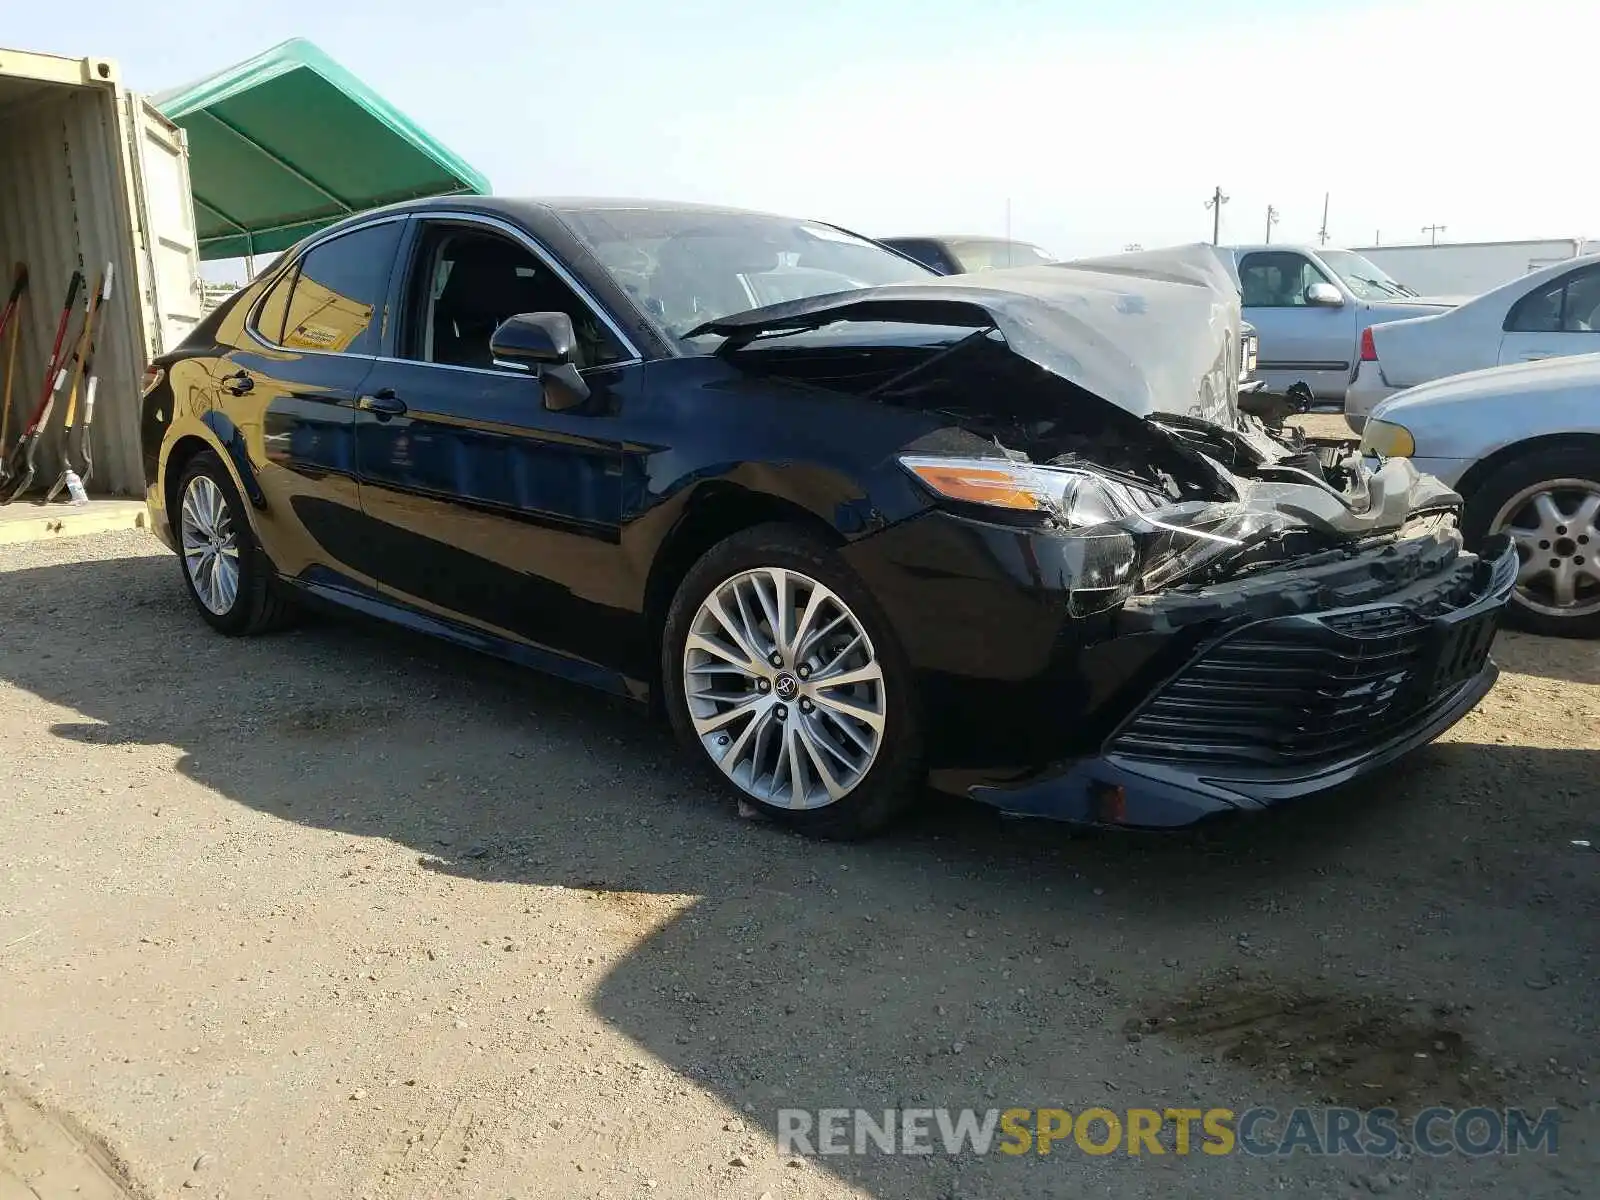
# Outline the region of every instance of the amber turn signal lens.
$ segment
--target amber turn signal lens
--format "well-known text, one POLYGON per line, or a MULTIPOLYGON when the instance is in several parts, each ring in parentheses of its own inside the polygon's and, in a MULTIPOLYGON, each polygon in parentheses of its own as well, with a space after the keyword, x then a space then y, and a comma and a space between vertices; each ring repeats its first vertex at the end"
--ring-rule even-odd
POLYGON ((1026 485, 1019 472, 1002 467, 991 467, 965 463, 910 460, 906 465, 923 483, 942 496, 958 501, 1025 511, 1038 511, 1046 508, 1043 499, 1026 485))

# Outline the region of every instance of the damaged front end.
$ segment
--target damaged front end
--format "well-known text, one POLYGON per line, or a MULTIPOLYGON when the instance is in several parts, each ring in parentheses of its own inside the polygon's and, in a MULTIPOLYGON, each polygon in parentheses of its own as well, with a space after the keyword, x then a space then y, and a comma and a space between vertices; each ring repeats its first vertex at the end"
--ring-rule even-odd
POLYGON ((1239 296, 1207 247, 1120 266, 1028 268, 819 297, 730 317, 699 330, 725 338, 717 351, 750 370, 920 413, 932 419, 889 468, 912 477, 932 508, 884 532, 877 558, 856 561, 889 607, 942 722, 930 731, 935 785, 965 792, 1008 813, 1116 826, 1169 827, 1321 791, 1378 768, 1430 740, 1471 710, 1495 680, 1489 649, 1516 576, 1516 554, 1504 538, 1469 554, 1457 527, 1462 497, 1401 458, 1371 468, 1350 449, 1311 446, 1293 427, 1271 427, 1239 409, 1239 296), (949 637, 952 622, 973 634, 949 637))
POLYGON ((1089 616, 1182 586, 1201 587, 1238 576, 1272 570, 1328 552, 1421 535, 1460 540, 1454 529, 1461 498, 1402 459, 1390 460, 1374 473, 1356 455, 1333 453, 1322 456, 1244 425, 1225 438, 1187 423, 1175 427, 1151 417, 1150 427, 1177 459, 1188 459, 1192 468, 1184 485, 1167 472, 1147 470, 1144 478, 1100 466, 1073 453, 1037 465, 1016 451, 995 457, 904 455, 900 463, 936 494, 953 503, 1029 514, 1058 533, 1064 544, 1065 583, 1074 616, 1089 616), (1195 433, 1230 449, 1231 466, 1193 443, 1195 433))
POLYGON ((1292 427, 1271 428, 1239 408, 1243 324, 1236 287, 1209 247, 1199 246, 1145 254, 1125 266, 1105 259, 1091 267, 1052 265, 869 289, 770 306, 709 323, 689 335, 721 334, 718 353, 756 370, 922 412, 940 420, 938 431, 907 447, 899 462, 943 505, 973 516, 1053 531, 1061 537, 1074 616, 1091 616, 1143 596, 1274 567, 1341 546, 1398 536, 1417 520, 1457 513, 1461 498, 1400 459, 1372 472, 1353 451, 1314 448, 1292 427))

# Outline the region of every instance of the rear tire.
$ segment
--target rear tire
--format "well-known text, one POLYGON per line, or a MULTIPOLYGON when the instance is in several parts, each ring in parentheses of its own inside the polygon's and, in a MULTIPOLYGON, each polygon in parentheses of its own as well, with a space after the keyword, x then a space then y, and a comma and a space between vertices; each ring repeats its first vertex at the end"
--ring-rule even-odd
POLYGON ((199 451, 187 465, 176 490, 177 510, 172 516, 182 575, 187 589, 202 618, 216 630, 230 636, 255 635, 283 627, 293 619, 295 609, 281 591, 276 572, 254 535, 246 510, 222 461, 209 449, 199 451))
POLYGON ((845 562, 823 541, 794 526, 770 523, 734 534, 708 551, 689 571, 672 601, 664 627, 662 670, 665 706, 675 732, 693 757, 743 800, 771 819, 819 839, 855 840, 881 831, 913 801, 923 776, 920 726, 905 656, 878 604, 845 562))
POLYGON ((1577 445, 1532 451, 1498 468, 1466 498, 1462 531, 1468 548, 1476 549, 1491 533, 1508 532, 1516 543, 1525 568, 1504 615, 1507 625, 1550 637, 1600 638, 1600 452, 1577 445))

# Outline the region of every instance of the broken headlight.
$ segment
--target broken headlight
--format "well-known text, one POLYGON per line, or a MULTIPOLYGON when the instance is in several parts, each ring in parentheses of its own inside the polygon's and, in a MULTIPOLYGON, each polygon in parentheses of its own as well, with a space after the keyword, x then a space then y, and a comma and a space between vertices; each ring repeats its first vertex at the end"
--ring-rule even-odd
POLYGON ((1288 528, 1291 520, 1277 510, 1236 503, 1177 503, 1160 491, 1078 468, 1052 467, 1001 459, 904 456, 900 462, 937 495, 956 502, 1040 514, 1063 526, 1063 586, 1073 615, 1084 616, 1111 608, 1136 592, 1152 591, 1190 579, 1252 544, 1288 528))
POLYGON ((1091 526, 1172 503, 1165 493, 1082 469, 1045 466, 999 458, 970 458, 902 456, 900 462, 929 489, 948 500, 1048 516, 1069 527, 1091 526))

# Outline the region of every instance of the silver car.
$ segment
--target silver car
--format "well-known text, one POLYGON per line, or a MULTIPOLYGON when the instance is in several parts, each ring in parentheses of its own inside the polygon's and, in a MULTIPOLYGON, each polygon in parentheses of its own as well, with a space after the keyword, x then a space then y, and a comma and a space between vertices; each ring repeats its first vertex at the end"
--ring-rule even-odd
POLYGON ((1600 352, 1493 367, 1444 378, 1402 391, 1378 403, 1363 429, 1362 452, 1379 458, 1408 457, 1418 469, 1436 476, 1464 497, 1463 534, 1470 549, 1492 533, 1507 532, 1518 548, 1522 568, 1506 620, 1532 632, 1561 636, 1600 637, 1600 352))
POLYGON ((1359 432, 1367 413, 1384 397, 1432 380, 1498 365, 1600 351, 1600 255, 1562 261, 1507 282, 1448 311, 1401 321, 1376 324, 1362 337, 1360 369, 1346 394, 1345 413, 1350 425, 1359 432))
POLYGON ((1353 251, 1293 245, 1219 246, 1216 251, 1239 285, 1245 319, 1259 334, 1259 374, 1269 391, 1286 394, 1297 382, 1305 385, 1319 403, 1341 406, 1358 362, 1362 331, 1374 324, 1446 311, 1459 301, 1455 298, 1424 298, 1353 251))

